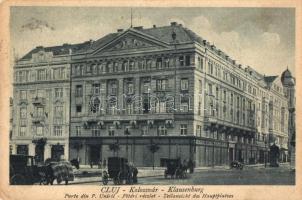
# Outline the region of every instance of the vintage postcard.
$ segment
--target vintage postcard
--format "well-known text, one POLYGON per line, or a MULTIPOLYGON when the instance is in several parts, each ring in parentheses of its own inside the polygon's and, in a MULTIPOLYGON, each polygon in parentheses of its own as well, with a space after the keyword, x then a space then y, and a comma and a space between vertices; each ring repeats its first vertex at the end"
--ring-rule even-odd
POLYGON ((302 199, 301 178, 301 137, 299 133, 299 119, 301 48, 301 1, 284 1, 273 2, 245 1, 191 1, 187 2, 173 1, 88 1, 5 1, 0 4, 0 21, 1 109, 1 164, 0 199, 60 199, 69 200, 98 199, 245 199, 302 199))

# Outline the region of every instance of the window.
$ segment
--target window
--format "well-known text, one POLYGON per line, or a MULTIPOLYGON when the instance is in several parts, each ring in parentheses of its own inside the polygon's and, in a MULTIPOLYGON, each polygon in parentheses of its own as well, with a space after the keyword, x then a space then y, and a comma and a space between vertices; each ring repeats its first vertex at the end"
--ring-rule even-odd
POLYGON ((38 126, 36 129, 36 135, 41 136, 43 135, 43 132, 44 130, 42 126, 38 126))
POLYGON ((128 115, 135 113, 134 112, 134 104, 132 103, 128 103, 126 109, 128 115))
POLYGON ((156 102, 155 106, 156 108, 156 113, 166 113, 166 102, 156 102))
POLYGON ((77 113, 81 113, 82 111, 82 105, 76 105, 76 111, 77 113))
POLYGON ((86 73, 91 73, 91 65, 87 65, 86 68, 86 73))
POLYGON ((185 64, 186 66, 190 66, 191 62, 190 64, 190 55, 186 55, 185 58, 185 64))
POLYGON ((109 136, 114 136, 115 132, 115 127, 114 126, 110 126, 109 129, 109 136))
POLYGON ((55 98, 62 98, 63 96, 63 88, 55 88, 55 98))
POLYGON ((54 136, 62 136, 62 126, 54 126, 54 136))
POLYGON ((44 108, 42 107, 38 107, 36 111, 37 111, 37 116, 42 117, 44 116, 44 108))
POLYGON ((63 118, 63 106, 55 106, 54 113, 55 118, 63 118))
POLYGON ((216 87, 216 99, 219 99, 219 89, 220 88, 216 87))
POLYGON ((65 69, 63 68, 57 68, 53 70, 53 78, 54 80, 63 79, 65 78, 65 69))
POLYGON ((198 67, 202 72, 203 68, 203 59, 200 57, 198 57, 198 67))
POLYGON ((92 87, 92 94, 95 95, 99 95, 100 93, 100 84, 93 84, 92 87))
POLYGON ((202 126, 198 125, 196 127, 196 136, 200 136, 201 138, 202 129, 201 131, 201 127, 202 126))
POLYGON ((78 97, 82 97, 83 93, 83 89, 82 85, 76 85, 76 89, 75 96, 78 97))
POLYGON ((134 87, 133 83, 128 83, 127 86, 127 92, 126 90, 127 94, 133 94, 134 92, 134 87))
POLYGON ((151 69, 152 66, 152 62, 149 58, 146 62, 147 64, 147 69, 151 69))
POLYGON ((188 79, 181 79, 181 90, 188 90, 188 85, 189 83, 188 79))
POLYGON ((100 130, 99 126, 96 126, 96 125, 92 127, 92 136, 96 136, 94 137, 100 136, 100 130))
POLYGON ((129 71, 134 71, 135 69, 135 65, 134 61, 130 61, 129 64, 129 71))
POLYGON ((99 98, 95 98, 91 101, 90 108, 92 112, 92 113, 96 113, 99 112, 100 108, 100 102, 99 98))
POLYGON ((39 81, 46 80, 46 73, 45 69, 41 69, 43 70, 38 70, 38 76, 37 80, 39 81))
POLYGON ((185 124, 181 124, 180 127, 180 134, 183 135, 187 135, 187 125, 185 124))
POLYGON ((162 69, 162 58, 157 58, 156 63, 156 68, 158 69, 162 69))
POLYGON ((115 83, 111 83, 110 86, 110 91, 109 91, 111 95, 116 95, 117 93, 117 84, 115 83))
POLYGON ((143 92, 145 93, 149 93, 150 91, 149 92, 150 88, 150 82, 144 82, 143 85, 143 92))
POLYGON ((148 135, 148 126, 143 126, 141 130, 141 134, 144 135, 148 135))
POLYGON ((37 93, 37 97, 42 98, 44 97, 44 90, 38 90, 37 93))
POLYGON ((124 72, 128 72, 129 70, 128 61, 124 61, 123 64, 123 70, 124 72))
POLYGON ((208 93, 209 95, 213 95, 212 84, 208 84, 208 93))
POLYGON ((184 56, 179 56, 179 62, 180 66, 184 66, 184 56))
POLYGON ((114 65, 114 72, 118 72, 119 70, 119 63, 115 62, 114 65))
POLYGON ((202 82, 203 81, 199 80, 199 93, 202 94, 202 90, 203 90, 202 86, 202 82))
POLYGON ((76 136, 81 136, 81 131, 82 127, 80 126, 76 126, 76 136))
POLYGON ((169 58, 165 58, 164 61, 164 66, 165 68, 169 68, 169 58))
POLYGON ((167 128, 163 125, 159 126, 158 127, 158 135, 167 135, 167 128))
POLYGON ((201 102, 199 102, 198 105, 198 115, 201 115, 201 102))
POLYGON ((92 68, 93 73, 95 76, 98 72, 98 68, 97 65, 93 65, 92 68))
POLYGON ((19 136, 25 136, 26 134, 26 127, 20 127, 20 131, 19 136))
POLYGON ((167 86, 167 80, 165 79, 159 79, 161 80, 157 80, 156 83, 157 90, 166 90, 167 86))
POLYGON ((20 93, 20 99, 22 100, 26 100, 27 98, 27 91, 23 90, 21 90, 20 93))
POLYGON ((180 106, 180 111, 183 112, 188 112, 189 109, 188 102, 182 102, 180 106))
POLYGON ((108 62, 107 65, 107 71, 110 73, 114 72, 113 71, 113 64, 110 62, 108 62))
POLYGON ((20 118, 24 119, 27 118, 27 109, 25 108, 20 108, 20 118))

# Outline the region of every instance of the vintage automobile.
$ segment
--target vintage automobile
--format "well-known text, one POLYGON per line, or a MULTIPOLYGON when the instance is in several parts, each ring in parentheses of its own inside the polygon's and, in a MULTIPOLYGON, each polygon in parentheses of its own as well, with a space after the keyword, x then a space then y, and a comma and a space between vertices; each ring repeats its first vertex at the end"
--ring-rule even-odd
POLYGON ((137 175, 138 171, 137 168, 128 163, 127 159, 126 158, 118 157, 109 157, 107 166, 108 168, 108 173, 107 171, 103 171, 102 179, 103 185, 107 185, 109 180, 111 179, 115 185, 124 183, 127 184, 132 184, 136 182, 137 182, 137 175))
POLYGON ((180 159, 167 159, 166 162, 166 169, 164 173, 164 177, 167 178, 168 178, 169 175, 172 178, 187 178, 187 172, 188 166, 182 164, 180 159))
POLYGON ((33 156, 21 155, 10 155, 10 184, 13 185, 31 185, 35 183, 35 182, 39 182, 40 178, 38 171, 38 167, 35 165, 33 156))

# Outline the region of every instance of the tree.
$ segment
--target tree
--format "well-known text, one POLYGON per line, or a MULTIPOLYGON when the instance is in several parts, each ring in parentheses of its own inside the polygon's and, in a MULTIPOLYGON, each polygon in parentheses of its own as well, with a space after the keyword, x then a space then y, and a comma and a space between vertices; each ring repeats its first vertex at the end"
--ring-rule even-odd
POLYGON ((153 171, 154 169, 154 158, 155 154, 160 148, 157 144, 153 143, 153 142, 152 140, 150 146, 149 144, 149 149, 152 154, 153 166, 153 171))
POLYGON ((117 155, 118 157, 118 152, 120 149, 119 143, 117 141, 116 143, 110 144, 109 147, 110 151, 113 151, 114 155, 117 151, 117 155))
POLYGON ((82 143, 78 141, 79 142, 76 142, 73 144, 73 148, 77 150, 77 159, 79 156, 79 151, 83 146, 83 144, 82 143))

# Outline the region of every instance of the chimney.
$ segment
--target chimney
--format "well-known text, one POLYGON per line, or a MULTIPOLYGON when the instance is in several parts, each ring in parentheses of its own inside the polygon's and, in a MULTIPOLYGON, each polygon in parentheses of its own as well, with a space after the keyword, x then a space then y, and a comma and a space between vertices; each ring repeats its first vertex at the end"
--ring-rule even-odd
POLYGON ((117 32, 123 32, 123 29, 117 29, 117 32))
POLYGON ((136 26, 138 27, 133 27, 134 29, 139 30, 143 30, 143 26, 136 26))
POLYGON ((171 26, 176 26, 177 24, 177 22, 171 22, 171 26))

